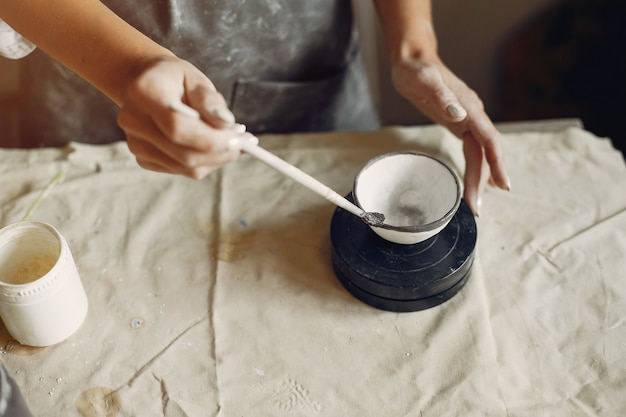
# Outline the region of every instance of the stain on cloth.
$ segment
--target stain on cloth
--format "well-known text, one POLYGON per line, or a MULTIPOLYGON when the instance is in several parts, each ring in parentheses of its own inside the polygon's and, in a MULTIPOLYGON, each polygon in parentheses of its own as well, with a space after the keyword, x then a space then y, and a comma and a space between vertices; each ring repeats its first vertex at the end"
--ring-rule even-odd
POLYGON ((257 235, 256 231, 252 233, 228 236, 223 238, 218 241, 209 244, 208 248, 209 254, 213 260, 217 260, 230 263, 238 261, 246 257, 246 255, 254 245, 257 235))
POLYGON ((90 388, 82 392, 77 399, 75 405, 78 412, 84 417, 117 417, 121 409, 121 402, 119 394, 110 388, 102 387, 96 387, 94 388, 90 388))

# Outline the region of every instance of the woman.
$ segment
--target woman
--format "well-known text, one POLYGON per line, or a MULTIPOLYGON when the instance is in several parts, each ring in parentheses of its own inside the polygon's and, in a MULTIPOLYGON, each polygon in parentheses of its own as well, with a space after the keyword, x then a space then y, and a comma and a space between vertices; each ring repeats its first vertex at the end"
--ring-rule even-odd
MULTIPOLYGON (((143 168, 201 178, 221 165, 237 158, 240 152, 228 148, 228 140, 236 135, 235 122, 244 123, 253 133, 375 128, 377 123, 360 64, 350 0, 318 0, 313 7, 305 1, 280 0, 252 2, 221 0, 148 0, 132 2, 121 0, 27 0, 0 3, 0 18, 39 48, 26 58, 21 84, 21 133, 24 146, 59 145, 68 141, 112 142, 126 136, 129 147, 143 168), (173 110, 171 104, 181 101, 199 111, 203 120, 195 120, 173 110)), ((393 82, 398 91, 435 122, 446 126, 463 141, 466 162, 464 197, 476 215, 480 190, 489 178, 498 188, 509 189, 498 134, 476 94, 446 68, 438 56, 429 0, 375 0, 389 49, 393 82)))

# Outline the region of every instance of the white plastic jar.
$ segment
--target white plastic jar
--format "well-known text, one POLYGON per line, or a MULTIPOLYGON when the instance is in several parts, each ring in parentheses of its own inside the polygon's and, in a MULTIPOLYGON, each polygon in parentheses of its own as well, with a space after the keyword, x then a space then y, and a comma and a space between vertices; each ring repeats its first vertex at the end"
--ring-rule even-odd
POLYGON ((23 221, 8 225, 0 230, 0 315, 8 331, 15 340, 22 344, 32 346, 48 346, 56 344, 68 338, 82 325, 88 311, 88 301, 73 258, 66 240, 53 226, 42 222, 23 221))

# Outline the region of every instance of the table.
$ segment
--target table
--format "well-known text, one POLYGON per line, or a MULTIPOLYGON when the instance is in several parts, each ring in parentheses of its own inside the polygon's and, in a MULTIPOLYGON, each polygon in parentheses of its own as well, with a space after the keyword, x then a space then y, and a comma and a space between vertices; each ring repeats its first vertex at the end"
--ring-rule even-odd
MULTIPOLYGON (((476 257, 470 280, 460 293, 439 307, 412 313, 395 313, 377 310, 351 297, 335 278, 330 259, 329 226, 334 206, 246 154, 201 181, 141 170, 123 142, 101 147, 74 143, 63 149, 0 150, 0 222, 4 225, 21 219, 51 179, 61 170, 65 179, 49 191, 33 218, 56 226, 69 242, 91 304, 85 324, 66 341, 46 349, 21 346, 0 328, 0 359, 19 386, 34 416, 375 416, 626 416, 626 164, 610 142, 573 125, 538 131, 529 127, 504 130, 503 143, 513 190, 486 189, 479 218, 476 257)), ((347 193, 358 170, 372 157, 392 150, 413 149, 438 157, 462 174, 464 165, 460 141, 438 126, 384 128, 379 131, 263 136, 260 144, 339 191, 347 193)))

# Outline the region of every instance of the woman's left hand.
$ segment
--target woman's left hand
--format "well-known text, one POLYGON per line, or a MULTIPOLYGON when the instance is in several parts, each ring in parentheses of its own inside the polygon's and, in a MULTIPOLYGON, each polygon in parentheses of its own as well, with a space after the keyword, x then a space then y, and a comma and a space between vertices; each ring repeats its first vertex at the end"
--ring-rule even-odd
POLYGON ((463 141, 463 149, 466 161, 464 181, 464 198, 472 211, 476 216, 480 205, 480 196, 487 182, 506 190, 510 190, 510 183, 505 170, 500 134, 485 112, 483 104, 478 95, 445 66, 438 57, 429 59, 412 57, 397 61, 392 67, 392 81, 398 92, 407 99, 422 113, 433 121, 446 127, 463 141))

